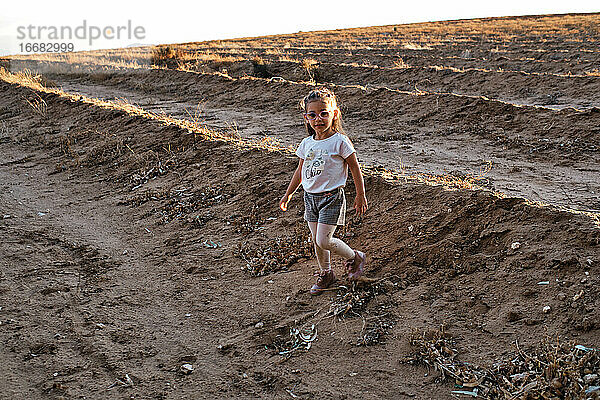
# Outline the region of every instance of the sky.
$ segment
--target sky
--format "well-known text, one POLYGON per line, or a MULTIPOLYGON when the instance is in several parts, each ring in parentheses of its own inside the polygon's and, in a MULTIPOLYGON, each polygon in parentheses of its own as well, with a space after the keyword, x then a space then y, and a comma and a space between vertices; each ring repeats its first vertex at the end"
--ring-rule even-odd
POLYGON ((70 46, 76 51, 123 47, 144 44, 162 44, 291 33, 295 32, 458 19, 503 16, 583 12, 600 12, 600 1, 580 0, 512 0, 490 1, 481 0, 425 1, 412 1, 408 2, 369 0, 294 1, 290 2, 265 0, 164 1, 153 3, 145 1, 108 0, 97 2, 31 0, 27 2, 8 1, 3 3, 0 18, 0 55, 31 53, 36 43, 50 43, 54 48, 70 46))

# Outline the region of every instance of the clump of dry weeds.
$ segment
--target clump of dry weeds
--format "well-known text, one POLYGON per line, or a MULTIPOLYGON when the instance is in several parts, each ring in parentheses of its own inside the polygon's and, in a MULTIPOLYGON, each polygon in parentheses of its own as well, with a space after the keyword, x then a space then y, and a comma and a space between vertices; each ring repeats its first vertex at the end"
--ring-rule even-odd
POLYGON ((163 66, 170 68, 177 67, 184 57, 184 52, 181 48, 169 46, 158 46, 153 48, 152 59, 152 65, 163 66))
POLYGON ((600 393, 598 372, 600 368, 600 351, 571 343, 567 344, 546 337, 538 347, 527 351, 522 350, 515 342, 516 353, 507 359, 495 363, 490 367, 484 367, 458 360, 458 353, 455 340, 442 329, 423 331, 415 329, 410 338, 411 345, 417 348, 415 354, 403 362, 424 364, 441 372, 442 379, 452 379, 459 390, 451 392, 486 399, 535 399, 562 398, 566 399, 597 398, 600 393))
POLYGON ((176 220, 202 227, 211 218, 210 214, 200 215, 194 214, 199 210, 206 209, 226 201, 232 196, 225 192, 223 187, 217 186, 209 186, 202 188, 194 189, 185 187, 159 191, 147 191, 137 195, 119 204, 128 205, 134 207, 138 207, 150 202, 155 202, 159 204, 152 208, 146 215, 156 215, 160 216, 159 224, 165 224, 176 220))
POLYGON ((246 242, 238 245, 238 256, 246 262, 246 269, 252 276, 260 276, 279 271, 286 270, 297 261, 304 258, 306 259, 312 257, 313 247, 308 238, 308 233, 297 225, 293 234, 274 238, 266 241, 260 246, 254 246, 250 245, 246 242))
POLYGON ((380 344, 385 344, 385 338, 396 324, 397 319, 393 311, 395 304, 388 295, 385 282, 382 280, 376 280, 372 282, 352 283, 348 285, 342 285, 337 289, 336 296, 332 301, 327 315, 332 316, 339 320, 347 318, 361 318, 363 322, 362 328, 358 338, 354 344, 358 346, 370 346, 380 344))

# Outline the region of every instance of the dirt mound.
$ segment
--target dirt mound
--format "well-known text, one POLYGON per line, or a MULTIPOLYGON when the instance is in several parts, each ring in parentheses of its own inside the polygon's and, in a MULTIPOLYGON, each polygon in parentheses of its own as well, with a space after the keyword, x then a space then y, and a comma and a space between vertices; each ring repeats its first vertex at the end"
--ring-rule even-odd
MULTIPOLYGON (((157 398, 194 396, 221 397, 336 397, 370 393, 375 398, 396 398, 399 393, 418 398, 446 398, 450 387, 440 387, 436 374, 423 383, 424 368, 398 363, 412 352, 407 338, 412 328, 435 328, 444 324, 456 339, 464 359, 490 364, 503 356, 516 339, 525 346, 535 345, 547 333, 598 349, 600 230, 590 217, 526 204, 522 199, 498 198, 484 191, 448 191, 442 187, 383 180, 377 173, 366 173, 367 195, 372 206, 364 219, 349 213, 347 226, 339 233, 351 245, 365 250, 369 257, 368 275, 377 282, 352 286, 342 280, 339 288, 314 299, 308 293, 314 261, 300 251, 309 233, 303 221, 299 193, 283 215, 276 206, 295 166, 295 158, 284 152, 267 152, 204 139, 200 135, 144 118, 2 83, 0 113, 5 124, 0 139, 3 185, 0 205, 8 217, 0 220, 2 264, 2 341, 9 344, 1 362, 7 372, 5 393, 71 397, 82 395, 110 398, 115 393, 157 398), (30 106, 39 97, 46 103, 45 111, 30 106), (192 364, 194 372, 187 375, 182 364, 192 364), (17 374, 26 362, 28 375, 17 374), (256 278, 253 267, 265 267, 256 278), (275 257, 287 251, 285 261, 275 257)), ((232 104, 249 101, 261 90, 245 88, 232 104)), ((296 96, 291 86, 272 87, 284 98, 296 96)), ((248 80, 239 85, 263 87, 264 82, 248 80)), ((370 101, 382 100, 383 92, 375 92, 370 101)), ((152 74, 142 73, 139 82, 149 81, 152 74)), ((225 97, 216 86, 212 95, 225 97)))
MULTIPOLYGON (((335 87, 336 93, 342 100, 341 104, 342 112, 347 120, 358 127, 364 121, 363 108, 368 108, 367 120, 377 121, 381 128, 403 127, 409 124, 414 127, 442 127, 444 136, 456 132, 467 132, 494 141, 505 148, 510 148, 534 157, 550 159, 567 157, 572 160, 583 160, 598 151, 595 140, 600 113, 596 107, 583 112, 572 109, 557 111, 532 107, 518 107, 514 105, 482 98, 463 97, 449 94, 416 96, 382 88, 369 90, 347 87, 335 87)), ((170 94, 174 92, 182 99, 197 99, 209 105, 264 112, 280 112, 289 109, 312 85, 251 78, 232 79, 226 76, 208 74, 197 74, 180 71, 155 69, 132 71, 116 71, 88 74, 70 73, 71 78, 78 82, 101 82, 104 86, 125 87, 146 93, 159 94, 170 94)), ((57 79, 54 75, 49 74, 50 79, 57 79)))

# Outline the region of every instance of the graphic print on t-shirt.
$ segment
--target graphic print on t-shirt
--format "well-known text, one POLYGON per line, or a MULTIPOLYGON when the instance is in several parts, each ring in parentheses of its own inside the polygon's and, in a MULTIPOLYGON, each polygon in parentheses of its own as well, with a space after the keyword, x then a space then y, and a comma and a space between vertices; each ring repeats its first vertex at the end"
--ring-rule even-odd
POLYGON ((311 180, 322 173, 324 169, 324 161, 323 156, 328 154, 327 150, 320 149, 316 149, 316 151, 311 149, 308 153, 304 162, 305 163, 305 167, 304 171, 306 180, 311 180))

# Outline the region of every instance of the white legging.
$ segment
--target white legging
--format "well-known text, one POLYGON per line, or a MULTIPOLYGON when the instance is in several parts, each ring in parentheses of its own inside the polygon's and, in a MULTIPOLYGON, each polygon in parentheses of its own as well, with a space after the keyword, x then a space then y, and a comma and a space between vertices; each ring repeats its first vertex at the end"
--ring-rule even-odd
POLYGON ((318 263, 321 271, 327 270, 331 269, 331 251, 339 255, 346 259, 355 258, 355 252, 344 242, 338 238, 333 237, 334 232, 337 227, 336 225, 331 225, 314 222, 308 222, 309 227, 314 245, 318 263))

